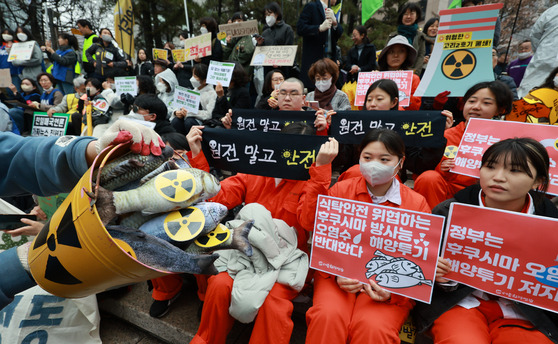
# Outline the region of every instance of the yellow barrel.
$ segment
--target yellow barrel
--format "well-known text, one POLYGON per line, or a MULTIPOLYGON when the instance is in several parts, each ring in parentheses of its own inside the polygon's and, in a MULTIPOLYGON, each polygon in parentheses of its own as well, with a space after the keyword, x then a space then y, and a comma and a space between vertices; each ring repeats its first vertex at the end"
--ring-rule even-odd
POLYGON ((83 297, 101 292, 114 287, 130 284, 159 277, 171 273, 152 268, 136 260, 134 251, 124 242, 110 236, 102 223, 95 206, 85 191, 94 192, 92 187, 93 170, 105 163, 111 154, 118 153, 128 147, 120 145, 100 154, 91 167, 84 175, 36 238, 30 248, 28 259, 31 273, 36 282, 45 290, 60 297, 73 298, 83 297))

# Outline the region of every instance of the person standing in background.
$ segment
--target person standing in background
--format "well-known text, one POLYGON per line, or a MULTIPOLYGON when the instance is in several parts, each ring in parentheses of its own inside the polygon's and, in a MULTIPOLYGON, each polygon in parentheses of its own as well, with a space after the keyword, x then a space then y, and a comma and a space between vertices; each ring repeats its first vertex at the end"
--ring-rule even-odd
POLYGON ((531 42, 530 40, 525 40, 519 44, 518 49, 518 58, 510 63, 507 69, 508 75, 514 79, 516 85, 520 85, 523 78, 528 65, 532 59, 533 53, 531 42))
POLYGON ((91 46, 94 42, 100 38, 94 33, 93 28, 91 24, 88 20, 84 19, 78 19, 77 24, 78 30, 82 33, 84 37, 84 41, 82 49, 82 67, 85 74, 87 74, 86 78, 90 77, 89 73, 94 73, 95 69, 93 62, 88 59, 86 52, 91 46))

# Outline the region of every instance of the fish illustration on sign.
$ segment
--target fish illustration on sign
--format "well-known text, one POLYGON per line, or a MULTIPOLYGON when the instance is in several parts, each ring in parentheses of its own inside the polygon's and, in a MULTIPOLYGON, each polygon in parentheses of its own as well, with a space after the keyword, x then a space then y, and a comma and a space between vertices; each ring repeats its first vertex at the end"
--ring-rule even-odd
POLYGON ((427 285, 432 286, 433 282, 425 278, 421 268, 416 263, 401 257, 392 257, 378 250, 374 251, 374 256, 366 265, 367 270, 365 275, 368 280, 374 276, 378 285, 389 288, 406 288, 421 285, 427 285))

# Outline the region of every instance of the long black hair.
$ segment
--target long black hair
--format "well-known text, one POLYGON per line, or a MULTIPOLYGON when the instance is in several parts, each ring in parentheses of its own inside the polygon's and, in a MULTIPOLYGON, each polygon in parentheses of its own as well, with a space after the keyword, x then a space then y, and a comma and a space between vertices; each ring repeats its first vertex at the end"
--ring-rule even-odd
POLYGON ((463 101, 465 102, 474 94, 479 90, 486 88, 490 90, 493 95, 494 95, 499 113, 498 115, 504 115, 509 113, 512 109, 513 95, 510 90, 508 86, 501 82, 502 81, 493 81, 481 82, 474 85, 464 94, 463 101))

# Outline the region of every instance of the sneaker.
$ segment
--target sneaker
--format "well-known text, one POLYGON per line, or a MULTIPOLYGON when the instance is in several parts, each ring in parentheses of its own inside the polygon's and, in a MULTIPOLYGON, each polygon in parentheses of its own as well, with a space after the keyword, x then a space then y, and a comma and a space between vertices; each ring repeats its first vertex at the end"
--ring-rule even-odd
POLYGON ((181 294, 181 292, 177 293, 172 299, 162 301, 154 300, 150 308, 150 309, 149 313, 151 317, 159 318, 162 317, 167 314, 170 308, 171 304, 173 304, 178 298, 181 294))

